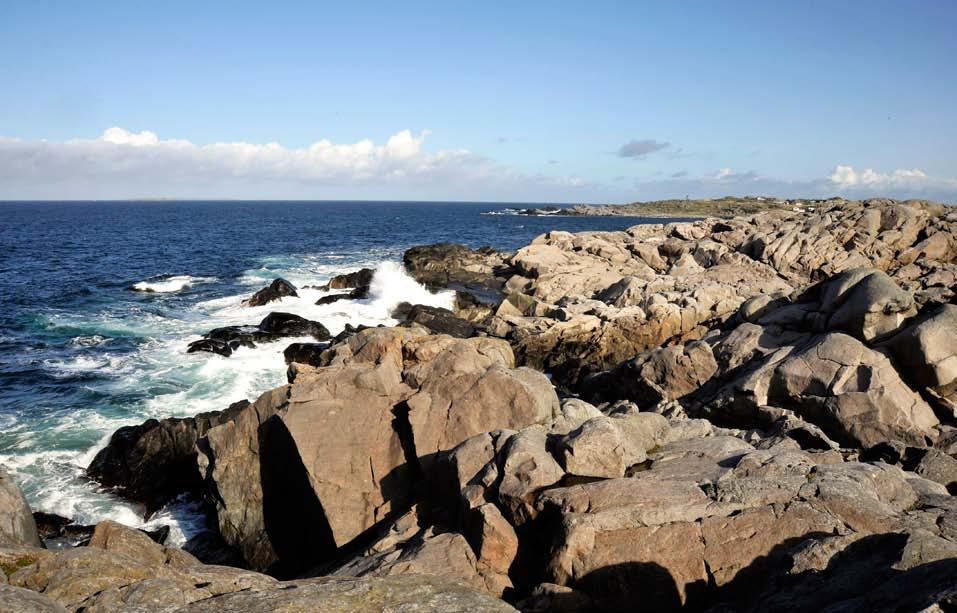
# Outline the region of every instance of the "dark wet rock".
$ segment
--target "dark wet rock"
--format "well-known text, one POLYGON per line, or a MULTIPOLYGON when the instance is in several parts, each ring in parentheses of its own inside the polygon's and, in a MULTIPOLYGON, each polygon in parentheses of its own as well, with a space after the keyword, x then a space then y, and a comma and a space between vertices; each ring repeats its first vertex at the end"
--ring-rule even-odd
POLYGON ((62 535, 65 526, 73 523, 73 520, 56 514, 36 511, 33 515, 40 538, 45 541, 62 535))
POLYGON ((250 404, 244 400, 233 404, 224 411, 214 411, 187 418, 150 419, 139 425, 121 428, 114 433, 106 447, 97 453, 87 470, 87 475, 101 484, 121 490, 124 495, 147 506, 148 511, 155 511, 172 499, 185 492, 199 492, 201 485, 196 462, 196 443, 211 428, 230 421, 250 404))
POLYGON ((38 511, 33 514, 38 527, 39 534, 44 544, 48 549, 57 550, 70 548, 84 544, 90 540, 95 526, 78 524, 72 519, 53 514, 38 511))
POLYGON ((233 343, 212 339, 202 339, 190 343, 187 349, 187 353, 204 352, 217 354, 227 358, 232 355, 234 348, 240 346, 239 342, 233 343))
POLYGON ((475 335, 476 327, 468 321, 456 316, 453 312, 443 308, 424 305, 413 305, 405 315, 404 320, 408 322, 420 324, 437 334, 446 334, 458 338, 468 338, 475 335))
POLYGON ((42 546, 36 523, 31 510, 21 490, 15 481, 4 471, 0 470, 0 547, 18 547, 23 546, 38 547, 42 546))
POLYGON ((227 543, 217 531, 205 530, 190 538, 183 546, 183 550, 192 555, 205 564, 229 566, 240 568, 249 568, 240 551, 227 543))
POLYGON ((274 312, 266 316, 258 326, 229 326, 213 329, 200 340, 190 343, 186 352, 210 352, 228 357, 239 347, 255 347, 257 343, 274 341, 287 337, 310 336, 319 341, 325 341, 331 338, 329 331, 321 323, 309 320, 294 314, 274 312))
POLYGON ((368 288, 371 284, 374 274, 374 270, 366 268, 357 271, 335 276, 325 285, 318 287, 318 289, 325 291, 340 289, 347 289, 368 288))
POLYGON ((321 297, 314 303, 318 306, 327 305, 343 300, 349 300, 364 299, 369 296, 369 286, 364 286, 362 287, 356 288, 349 292, 333 294, 321 297))
POLYGON ((258 326, 261 331, 276 337, 303 336, 311 336, 317 340, 322 341, 328 340, 332 337, 327 328, 320 323, 306 319, 300 316, 288 313, 274 312, 266 316, 258 326))
POLYGON ((261 306, 288 296, 294 297, 298 296, 297 290, 294 285, 282 278, 277 278, 270 283, 270 285, 258 291, 245 302, 249 306, 261 306))
POLYGON ((307 364, 313 366, 317 366, 321 365, 320 357, 323 351, 329 347, 329 343, 293 343, 286 348, 283 353, 286 364, 296 363, 307 364))
POLYGON ((447 287, 451 284, 473 284, 488 287, 500 288, 504 282, 495 276, 498 268, 502 267, 505 255, 488 248, 473 250, 463 245, 447 243, 411 247, 403 256, 404 266, 408 273, 419 282, 431 287, 447 287))

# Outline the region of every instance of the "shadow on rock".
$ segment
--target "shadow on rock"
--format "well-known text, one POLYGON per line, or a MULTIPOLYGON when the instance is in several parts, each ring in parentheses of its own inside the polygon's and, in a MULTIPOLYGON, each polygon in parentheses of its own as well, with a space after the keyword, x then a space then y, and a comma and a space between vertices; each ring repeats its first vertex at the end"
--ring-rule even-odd
POLYGON ((312 488, 307 471, 298 453, 294 440, 282 420, 276 415, 263 422, 259 429, 261 487, 263 491, 263 513, 265 528, 273 548, 279 559, 269 570, 269 574, 282 578, 291 577, 317 560, 331 556, 336 549, 332 531, 321 504, 312 488))

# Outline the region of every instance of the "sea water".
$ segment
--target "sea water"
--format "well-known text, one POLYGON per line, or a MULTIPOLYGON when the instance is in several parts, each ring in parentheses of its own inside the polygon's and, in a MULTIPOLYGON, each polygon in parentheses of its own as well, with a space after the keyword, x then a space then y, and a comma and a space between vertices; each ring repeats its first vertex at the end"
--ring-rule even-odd
POLYGON ((146 519, 141 510, 85 478, 83 471, 117 428, 155 418, 193 415, 249 399, 285 382, 284 348, 297 338, 237 350, 231 357, 186 352, 187 344, 214 327, 257 323, 271 311, 284 311, 322 322, 334 335, 348 324, 391 324, 390 310, 401 301, 451 307, 451 292, 431 293, 408 276, 400 265, 403 251, 413 245, 446 241, 514 250, 548 230, 619 230, 650 219, 615 217, 524 217, 486 214, 529 206, 518 204, 374 202, 125 202, 0 202, 0 465, 20 484, 33 508, 90 523, 109 518, 141 528, 170 525, 172 544, 180 544, 199 528, 201 513, 196 501, 180 499, 146 519), (302 288, 327 282, 330 277, 365 267, 376 269, 369 298, 315 306, 323 291, 301 288, 299 296, 257 307, 245 306, 243 300, 278 276, 302 288))

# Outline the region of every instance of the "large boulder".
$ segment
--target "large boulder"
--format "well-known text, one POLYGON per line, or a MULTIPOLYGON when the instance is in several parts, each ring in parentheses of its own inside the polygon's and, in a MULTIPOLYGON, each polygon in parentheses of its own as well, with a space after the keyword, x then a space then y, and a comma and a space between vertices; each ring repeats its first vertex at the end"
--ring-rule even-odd
POLYGON ((437 455, 474 435, 499 428, 516 428, 552 419, 558 413, 558 400, 546 377, 528 369, 515 369, 511 350, 505 342, 489 338, 457 339, 407 328, 365 329, 325 352, 317 369, 298 364, 294 383, 265 395, 230 423, 209 431, 199 461, 208 479, 224 539, 242 550, 252 567, 282 573, 327 559, 371 528, 408 508, 419 494, 417 484, 425 485, 435 478, 433 469, 437 455))
MULTIPOLYGON (((682 607, 703 608, 720 600, 747 602, 753 592, 750 587, 783 577, 791 560, 787 552, 797 544, 830 542, 836 535, 862 536, 906 529, 924 521, 915 509, 918 497, 905 474, 895 467, 850 463, 818 464, 814 455, 792 450, 742 450, 719 461, 721 474, 705 483, 659 459, 631 478, 609 479, 549 489, 538 496, 536 505, 547 524, 539 527, 553 536, 547 556, 545 580, 586 593, 600 610, 672 610, 682 607)), ((933 530, 936 539, 945 538, 940 527, 933 530)))
POLYGON ((261 289, 244 302, 249 306, 261 306, 274 301, 280 300, 284 297, 298 297, 297 289, 293 284, 281 278, 277 278, 267 286, 261 289))
POLYGON ((487 247, 473 250, 463 245, 448 243, 412 247, 404 253, 403 264, 408 273, 419 282, 431 287, 446 287, 450 285, 476 285, 497 288, 501 287, 501 281, 495 278, 496 268, 502 265, 505 256, 487 247))
POLYGON ((697 390, 717 372, 718 366, 710 345, 704 342, 693 342, 686 345, 664 347, 645 352, 605 373, 601 373, 586 380, 583 385, 585 395, 594 400, 614 401, 624 399, 632 401, 644 408, 650 408, 663 401, 676 400, 697 390))
POLYGON ((412 305, 403 320, 421 325, 438 334, 446 334, 458 338, 468 338, 475 335, 476 327, 470 322, 457 316, 451 311, 447 309, 425 305, 412 305))
POLYGON ((900 371, 904 377, 915 385, 927 389, 945 406, 952 417, 957 417, 957 305, 946 304, 933 309, 925 316, 890 339, 887 344, 900 371))
POLYGON ((357 271, 332 277, 329 282, 317 289, 325 291, 343 289, 352 289, 367 288, 371 285, 375 271, 368 268, 364 268, 357 271))
POLYGON ((800 331, 842 331, 864 342, 872 342, 893 333, 904 321, 916 314, 916 304, 912 294, 899 286, 896 281, 882 271, 871 268, 855 268, 840 273, 810 288, 799 297, 795 303, 769 311, 757 320, 764 325, 777 325, 800 331))
MULTIPOLYGON (((203 479, 203 492, 215 507, 218 528, 226 542, 236 547, 251 567, 266 570, 278 560, 274 547, 265 531, 264 508, 275 508, 284 501, 282 487, 264 489, 263 473, 270 474, 274 466, 260 456, 260 428, 285 406, 289 388, 281 387, 265 393, 248 407, 237 414, 234 419, 209 430, 197 443, 199 476, 203 479), (269 499, 268 505, 264 504, 265 498, 269 499)), ((322 539, 312 536, 314 527, 305 516, 302 542, 311 544, 322 539)), ((284 526, 270 523, 275 532, 284 526)), ((288 531, 294 531, 300 524, 291 524, 288 531)), ((289 494, 295 496, 300 494, 302 487, 289 494)), ((277 475, 282 476, 281 470, 274 470, 277 475)))
POLYGON ((36 524, 31 510, 21 490, 14 480, 4 471, 0 470, 0 547, 19 547, 23 546, 36 547, 42 547, 36 524))
POLYGON ((328 330, 321 323, 308 320, 300 316, 287 313, 273 312, 266 316, 260 323, 258 327, 261 331, 274 337, 311 336, 319 341, 329 340, 331 336, 328 330))
POLYGON ((806 420, 819 426, 833 439, 847 445, 867 448, 882 441, 897 440, 908 444, 925 445, 936 440, 938 420, 930 406, 903 382, 887 357, 871 349, 853 337, 839 332, 808 337, 802 344, 784 347, 759 360, 758 364, 724 387, 706 408, 712 416, 744 425, 755 420, 759 406, 775 406, 792 409, 806 420))

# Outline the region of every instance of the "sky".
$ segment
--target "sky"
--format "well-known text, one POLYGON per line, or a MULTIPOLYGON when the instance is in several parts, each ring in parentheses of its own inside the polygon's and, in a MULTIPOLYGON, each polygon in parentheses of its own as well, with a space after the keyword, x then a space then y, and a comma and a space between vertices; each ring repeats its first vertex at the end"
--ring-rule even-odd
POLYGON ((652 199, 757 194, 793 197, 922 197, 957 203, 957 3, 952 0, 785 2, 335 2, 62 2, 4 0, 0 2, 0 199, 249 198, 452 200, 531 202, 626 202, 652 199))

